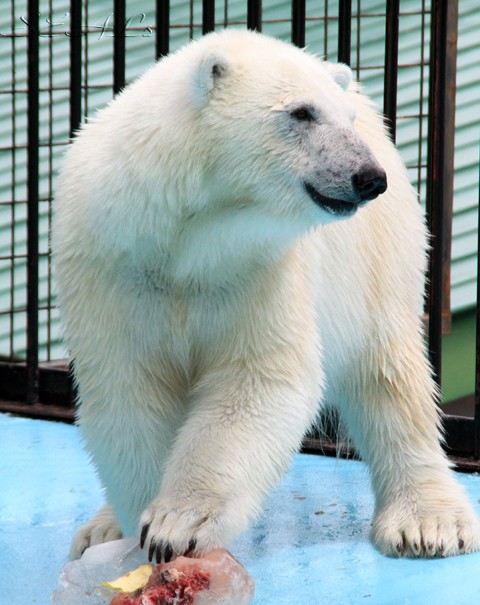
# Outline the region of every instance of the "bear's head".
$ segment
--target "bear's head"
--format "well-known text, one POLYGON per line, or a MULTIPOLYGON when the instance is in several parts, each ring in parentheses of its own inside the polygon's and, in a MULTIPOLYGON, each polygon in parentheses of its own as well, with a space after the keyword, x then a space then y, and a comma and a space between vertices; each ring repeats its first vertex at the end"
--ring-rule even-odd
POLYGON ((218 195, 218 203, 230 205, 260 206, 269 213, 300 217, 313 224, 325 223, 351 216, 362 206, 384 192, 387 186, 385 172, 354 128, 356 109, 349 89, 352 78, 350 69, 345 65, 324 62, 289 44, 252 32, 237 30, 226 30, 204 37, 198 44, 191 63, 190 92, 193 105, 202 124, 201 131, 204 137, 200 142, 212 192, 218 195))

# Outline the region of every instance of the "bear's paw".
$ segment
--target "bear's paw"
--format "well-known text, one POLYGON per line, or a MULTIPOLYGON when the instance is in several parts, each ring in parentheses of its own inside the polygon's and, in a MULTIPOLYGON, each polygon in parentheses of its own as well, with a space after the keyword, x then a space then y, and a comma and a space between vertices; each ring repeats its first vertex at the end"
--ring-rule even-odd
POLYGON ((91 546, 122 538, 122 532, 117 522, 113 512, 110 506, 104 505, 95 516, 77 530, 73 539, 70 550, 69 557, 72 560, 80 558, 85 550, 91 546))
POLYGON ((431 503, 415 501, 396 501, 392 504, 383 507, 377 514, 373 523, 371 537, 374 544, 382 554, 393 557, 444 557, 470 553, 480 550, 480 522, 468 503, 456 500, 442 499, 431 503))
POLYGON ((177 557, 188 553, 198 556, 208 553, 215 549, 225 547, 232 534, 241 529, 236 522, 234 514, 229 513, 227 507, 223 501, 214 497, 191 497, 183 501, 176 501, 170 497, 158 496, 144 512, 140 520, 141 535, 140 542, 141 546, 147 548, 150 562, 155 558, 157 562, 167 562, 177 557))

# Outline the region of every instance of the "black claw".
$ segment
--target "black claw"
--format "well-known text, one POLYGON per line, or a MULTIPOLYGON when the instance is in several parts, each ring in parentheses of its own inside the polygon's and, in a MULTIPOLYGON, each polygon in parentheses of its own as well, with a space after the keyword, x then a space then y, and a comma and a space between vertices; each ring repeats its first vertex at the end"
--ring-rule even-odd
POLYGON ((145 524, 147 525, 144 525, 141 532, 140 543, 140 547, 143 549, 147 535, 149 530, 150 524, 145 524))
POLYGON ((187 553, 188 553, 192 551, 196 548, 196 545, 197 543, 195 539, 191 539, 188 546, 187 553))
POLYGON ((173 558, 173 549, 170 544, 167 544, 164 551, 165 563, 166 563, 170 562, 173 558))
POLYGON ((156 548, 156 544, 154 540, 152 539, 150 543, 150 545, 148 554, 148 558, 149 562, 152 562, 154 552, 156 548))

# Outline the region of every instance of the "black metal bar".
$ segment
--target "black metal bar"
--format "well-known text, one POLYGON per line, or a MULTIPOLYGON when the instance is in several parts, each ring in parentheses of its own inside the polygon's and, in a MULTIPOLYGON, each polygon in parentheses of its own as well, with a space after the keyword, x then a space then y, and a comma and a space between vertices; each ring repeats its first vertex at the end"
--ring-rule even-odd
POLYGON ((262 25, 262 0, 248 0, 247 7, 247 25, 248 29, 255 30, 261 33, 262 25))
MULTIPOLYGON (((39 364, 38 376, 39 386, 39 399, 42 403, 73 407, 76 399, 76 394, 72 376, 69 372, 67 361, 63 362, 39 364)), ((20 403, 26 401, 27 395, 26 379, 27 375, 27 368, 25 362, 7 363, 0 361, 0 400, 20 403)), ((29 407, 24 404, 27 414, 29 407)))
POLYGON ((451 288, 451 261, 454 189, 454 169, 455 147, 454 143, 456 130, 455 118, 456 114, 456 81, 458 34, 458 0, 450 0, 446 3, 447 17, 446 48, 445 87, 443 91, 445 108, 445 137, 446 145, 444 151, 444 180, 443 184, 444 206, 444 211, 442 219, 444 230, 442 253, 443 276, 442 325, 442 333, 446 334, 451 332, 451 306, 450 302, 451 288))
MULTIPOLYGON (((48 42, 48 93, 49 97, 48 106, 48 191, 47 195, 48 199, 48 212, 47 216, 48 224, 48 233, 52 232, 52 216, 53 182, 54 174, 53 165, 53 156, 54 150, 52 144, 53 140, 54 118, 54 104, 53 100, 54 92, 54 85, 53 81, 54 75, 53 58, 54 54, 53 47, 53 37, 50 36, 48 42)), ((46 261, 47 267, 47 298, 46 302, 47 310, 46 314, 47 318, 46 335, 46 359, 50 361, 51 355, 52 333, 51 329, 52 325, 52 258, 50 240, 48 242, 48 253, 46 261)), ((49 19, 53 22, 53 0, 49 0, 49 19)))
MULTIPOLYGON (((480 462, 471 458, 474 435, 474 423, 472 418, 450 415, 445 418, 444 425, 447 440, 450 444, 447 449, 448 456, 453 463, 456 470, 466 472, 480 472, 480 462)), ((319 433, 310 433, 303 439, 302 452, 307 453, 344 457, 350 459, 359 457, 352 444, 339 439, 335 427, 330 427, 326 424, 326 430, 319 433)))
MULTIPOLYGON (((424 127, 424 119, 426 115, 424 108, 424 94, 425 87, 424 85, 427 71, 426 50, 426 0, 422 0, 421 19, 421 43, 420 74, 418 108, 418 135, 417 156, 420 160, 423 155, 424 127)), ((420 198, 422 194, 423 168, 421 160, 420 162, 419 160, 417 168, 417 190, 420 198)))
POLYGON ((39 210, 38 206, 39 190, 39 24, 39 0, 28 0, 28 21, 29 25, 27 49, 28 55, 28 82, 27 133, 28 139, 27 162, 27 190, 28 194, 27 211, 27 329, 27 389, 26 400, 31 404, 38 402, 39 383, 38 372, 38 282, 39 270, 38 265, 39 255, 39 210))
POLYGON ((16 401, 6 401, 0 399, 0 412, 20 416, 25 416, 29 418, 34 418, 38 419, 59 421, 71 424, 75 422, 75 409, 57 405, 37 403, 31 404, 27 406, 16 401))
POLYGON ((351 59, 351 19, 352 13, 351 0, 340 0, 339 5, 339 20, 338 43, 338 61, 350 65, 351 59))
POLYGON ((305 28, 306 6, 306 0, 293 0, 292 5, 292 30, 291 37, 294 44, 302 48, 305 46, 305 28))
POLYGON ((76 130, 80 127, 81 121, 81 98, 82 94, 81 85, 82 57, 82 2, 75 0, 70 0, 70 137, 72 138, 76 130))
MULTIPOLYGON (((228 1, 226 1, 225 3, 224 1, 223 22, 223 27, 225 28, 228 26, 229 22, 229 8, 228 1)), ((248 19, 248 14, 247 16, 247 21, 248 19)), ((192 1, 194 0, 190 0, 192 1)))
POLYGON ((329 52, 328 54, 329 47, 328 43, 328 39, 329 19, 330 21, 329 12, 329 1, 325 2, 324 13, 324 30, 323 37, 324 35, 323 52, 324 58, 328 61, 329 52))
POLYGON ((447 415, 443 421, 443 426, 445 431, 447 447, 446 450, 449 455, 472 458, 474 435, 474 422, 472 418, 453 415, 447 415))
POLYGON ((478 460, 480 459, 480 200, 479 202, 478 236, 477 269, 477 297, 476 320, 476 367, 475 390, 474 427, 475 425, 474 436, 474 458, 478 460))
POLYGON ((169 53, 169 36, 170 14, 170 4, 169 0, 156 0, 156 59, 166 55, 169 53))
MULTIPOLYGON (((13 285, 15 282, 15 265, 14 260, 16 247, 15 226, 15 203, 17 199, 17 193, 16 188, 17 178, 16 164, 15 159, 17 143, 17 96, 14 92, 11 96, 11 104, 10 108, 12 145, 11 150, 11 173, 10 177, 11 197, 12 202, 10 210, 10 252, 9 257, 10 267, 9 274, 11 287, 9 296, 10 302, 8 311, 9 325, 9 359, 14 360, 14 312, 16 300, 16 294, 13 285)), ((11 40, 10 55, 11 74, 12 78, 11 82, 12 90, 15 91, 17 87, 17 82, 15 64, 17 55, 16 51, 15 36, 12 36, 11 40)), ((11 2, 11 9, 10 13, 12 27, 16 22, 15 7, 15 3, 11 2)))
POLYGON ((398 73, 398 53, 399 31, 399 10, 400 0, 387 0, 385 47, 384 95, 383 112, 386 118, 392 140, 395 142, 396 138, 397 89, 398 73))
MULTIPOLYGON (((89 78, 89 67, 90 63, 89 56, 89 46, 90 42, 88 36, 86 36, 84 45, 83 60, 83 80, 84 84, 83 101, 83 110, 85 115, 89 115, 89 93, 91 86, 89 78)), ((84 18, 87 25, 90 21, 89 14, 90 7, 89 2, 85 2, 85 14, 84 18)))
POLYGON ((202 33, 207 34, 215 29, 215 0, 203 0, 203 5, 202 28, 202 33))
POLYGON ((443 0, 432 0, 431 25, 430 70, 428 136, 427 177, 426 203, 428 224, 432 240, 430 252, 427 286, 427 307, 429 319, 429 356, 434 378, 440 388, 441 384, 442 338, 443 282, 444 267, 443 258, 444 242, 448 225, 448 205, 447 194, 450 187, 447 178, 446 145, 446 111, 445 92, 447 84, 447 32, 448 10, 447 3, 443 0))
POLYGON ((355 47, 356 55, 356 61, 355 70, 357 79, 360 80, 360 70, 362 65, 361 56, 361 45, 362 23, 361 4, 361 0, 356 0, 356 49, 355 47))
POLYGON ((114 0, 114 52, 113 87, 114 95, 118 93, 125 87, 125 38, 126 16, 126 4, 125 0, 114 0))
MULTIPOLYGON (((189 0, 189 38, 193 40, 194 24, 194 0, 189 0)), ((228 4, 226 1, 225 6, 225 11, 229 10, 228 9, 228 4)))

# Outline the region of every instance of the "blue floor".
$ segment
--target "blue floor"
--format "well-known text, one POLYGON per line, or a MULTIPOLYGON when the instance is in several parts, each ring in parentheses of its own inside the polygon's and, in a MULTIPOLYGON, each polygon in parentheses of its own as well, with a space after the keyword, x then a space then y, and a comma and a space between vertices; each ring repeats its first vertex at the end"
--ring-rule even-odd
MULTIPOLYGON (((253 605, 317 605, 331 603, 342 605, 458 605, 475 605, 480 603, 480 554, 435 560, 392 560, 380 556, 367 541, 373 502, 367 474, 364 463, 298 454, 289 473, 267 501, 264 514, 254 527, 235 541, 230 550, 246 567, 256 581, 256 595, 253 605)), ((71 537, 76 527, 90 517, 102 503, 100 486, 81 446, 77 428, 62 424, 0 415, 0 605, 47 605, 67 555, 71 537)), ((480 510, 480 476, 459 475, 476 507, 480 510)))

